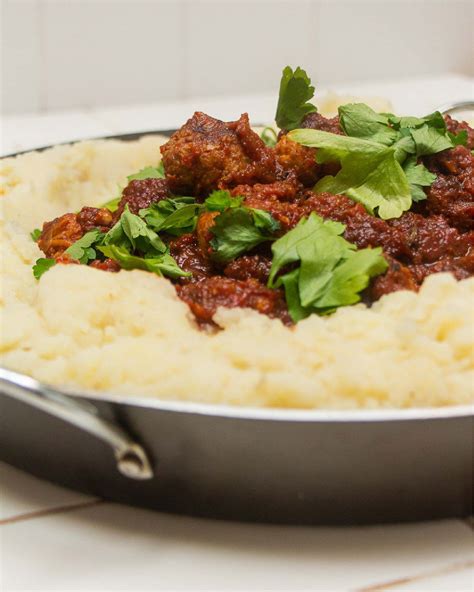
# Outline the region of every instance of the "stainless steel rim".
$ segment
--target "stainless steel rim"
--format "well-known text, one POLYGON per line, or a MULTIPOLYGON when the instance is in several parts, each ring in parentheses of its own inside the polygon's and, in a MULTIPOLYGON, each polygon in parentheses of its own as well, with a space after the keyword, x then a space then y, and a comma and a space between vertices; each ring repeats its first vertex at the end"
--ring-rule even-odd
POLYGON ((30 383, 34 380, 38 392, 54 390, 68 397, 85 397, 97 403, 104 402, 171 412, 205 415, 220 417, 273 421, 312 422, 361 422, 441 419, 474 415, 474 405, 449 406, 436 408, 381 409, 365 409, 333 410, 265 408, 202 403, 187 401, 165 400, 153 397, 121 395, 108 392, 101 393, 68 387, 58 387, 47 385, 23 375, 18 375, 30 383))

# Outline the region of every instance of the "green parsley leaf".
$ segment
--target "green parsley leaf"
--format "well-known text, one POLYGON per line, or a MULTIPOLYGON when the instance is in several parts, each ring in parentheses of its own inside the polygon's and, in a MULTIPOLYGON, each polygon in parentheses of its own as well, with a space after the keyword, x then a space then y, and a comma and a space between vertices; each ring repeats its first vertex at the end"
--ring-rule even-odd
POLYGON ((274 147, 276 144, 278 139, 277 134, 274 128, 270 126, 266 126, 262 131, 260 135, 260 137, 267 147, 274 147))
POLYGON ((243 201, 243 197, 239 196, 233 198, 228 190, 214 190, 204 202, 205 208, 209 211, 218 211, 222 212, 226 210, 226 209, 239 207, 243 201))
POLYGON ((458 134, 454 134, 448 131, 448 135, 452 142, 454 146, 456 146, 460 145, 465 146, 467 145, 468 137, 467 130, 461 130, 458 134))
POLYGON ((388 146, 392 144, 398 135, 396 130, 388 126, 389 119, 386 115, 377 113, 371 109, 368 105, 361 103, 342 105, 338 108, 340 124, 344 132, 349 136, 379 142, 388 146))
POLYGON ((112 212, 114 212, 118 209, 120 201, 121 201, 121 194, 117 197, 112 199, 105 203, 100 206, 101 208, 105 208, 112 212))
POLYGON ((165 231, 169 234, 179 236, 185 233, 191 232, 195 229, 198 213, 201 206, 195 202, 195 199, 191 197, 178 197, 162 200, 153 204, 148 208, 140 210, 139 214, 155 232, 165 231))
POLYGON ((39 280, 42 275, 52 267, 56 264, 56 260, 48 258, 38 258, 32 269, 34 277, 39 280))
POLYGON ((40 237, 42 233, 42 230, 37 228, 30 233, 31 239, 35 242, 37 242, 40 237))
POLYGON ((225 210, 214 219, 214 224, 210 230, 213 235, 211 242, 213 250, 212 258, 220 262, 227 262, 250 250, 263 242, 273 239, 275 231, 280 227, 279 223, 267 212, 251 208, 241 207, 236 207, 225 210))
POLYGON ((128 176, 127 178, 129 182, 133 180, 142 180, 150 178, 156 178, 161 179, 165 177, 164 168, 161 161, 157 167, 149 166, 142 169, 138 172, 134 174, 128 176))
POLYGON ((143 253, 164 253, 166 250, 166 246, 157 234, 138 216, 131 213, 127 204, 119 220, 104 237, 104 244, 127 248, 134 250, 138 250, 143 253))
POLYGON ((353 304, 360 301, 360 292, 368 286, 370 279, 386 271, 388 265, 380 248, 358 250, 341 236, 345 228, 343 224, 323 219, 313 212, 308 218, 303 218, 296 227, 272 244, 273 259, 270 277, 268 283, 269 287, 283 286, 289 312, 293 320, 297 322, 312 313, 327 314, 339 307, 353 304), (289 263, 300 263, 298 267, 278 276, 289 263))
POLYGON ((131 254, 123 247, 112 245, 98 247, 105 256, 117 261, 122 268, 128 270, 139 269, 154 273, 160 276, 166 276, 172 278, 185 277, 189 277, 191 273, 183 271, 177 264, 173 257, 168 253, 164 253, 158 256, 150 257, 140 257, 131 254))
POLYGON ((311 86, 311 81, 305 71, 298 67, 293 71, 289 65, 283 71, 280 86, 279 97, 275 119, 277 124, 280 129, 292 130, 298 127, 306 115, 317 110, 316 106, 308 102, 314 96, 314 86, 311 86))
POLYGON ((336 176, 326 176, 317 183, 314 189, 317 193, 326 192, 337 194, 344 194, 361 203, 372 213, 376 210, 379 216, 385 219, 398 217, 412 205, 410 187, 403 170, 395 156, 395 150, 382 144, 369 140, 337 135, 317 130, 296 130, 289 133, 290 138, 302 144, 319 148, 317 158, 320 163, 329 160, 339 160, 341 164, 341 169, 336 176))
POLYGON ((99 230, 95 229, 86 233, 78 240, 69 247, 64 253, 67 254, 72 258, 79 261, 82 264, 86 264, 90 261, 96 259, 96 250, 92 247, 101 243, 105 235, 99 230))
POLYGON ((422 164, 417 164, 416 156, 415 158, 414 156, 407 159, 403 165, 403 169, 410 186, 411 193, 413 201, 417 202, 426 199, 426 195, 422 188, 430 186, 436 179, 436 175, 432 173, 422 164))
POLYGON ((425 125, 421 127, 411 130, 411 134, 416 146, 416 155, 418 156, 434 154, 453 147, 453 143, 443 130, 425 125))

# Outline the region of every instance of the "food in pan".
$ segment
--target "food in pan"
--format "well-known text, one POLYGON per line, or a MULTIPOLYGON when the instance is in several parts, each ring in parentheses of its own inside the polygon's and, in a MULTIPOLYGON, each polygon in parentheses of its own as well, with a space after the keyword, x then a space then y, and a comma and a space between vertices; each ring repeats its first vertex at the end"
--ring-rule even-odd
POLYGON ((197 111, 171 138, 144 138, 136 143, 88 142, 4 160, 3 230, 2 364, 52 383, 126 394, 245 405, 324 408, 438 406, 472 401, 472 298, 474 290, 474 182, 473 165, 474 129, 438 112, 421 118, 378 113, 361 102, 339 106, 338 117, 324 117, 312 102, 314 89, 304 71, 284 68, 276 116, 278 134, 270 128, 257 135, 245 114, 229 124, 197 111))

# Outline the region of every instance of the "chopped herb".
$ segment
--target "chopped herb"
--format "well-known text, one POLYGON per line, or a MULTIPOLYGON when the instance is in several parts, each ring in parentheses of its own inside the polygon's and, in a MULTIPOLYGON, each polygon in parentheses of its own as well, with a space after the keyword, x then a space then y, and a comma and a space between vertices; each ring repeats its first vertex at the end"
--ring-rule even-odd
POLYGON ((161 179, 165 177, 164 168, 161 162, 157 167, 149 166, 142 169, 138 172, 127 177, 128 181, 130 182, 133 180, 142 180, 150 178, 156 178, 161 179))
POLYGON ((99 230, 95 229, 86 233, 66 250, 64 254, 68 254, 73 259, 77 260, 82 264, 87 264, 91 261, 96 259, 97 254, 94 246, 101 244, 105 235, 99 230))
POLYGON ((272 148, 276 145, 278 139, 277 134, 274 128, 269 126, 266 126, 262 131, 260 135, 261 138, 265 145, 272 148))
POLYGON ((101 208, 105 208, 112 212, 114 212, 118 209, 120 201, 121 201, 121 194, 117 197, 112 199, 105 203, 100 206, 101 208))
POLYGON ((403 168, 407 179, 410 185, 412 200, 416 202, 426 199, 426 195, 424 192, 423 187, 429 187, 436 179, 436 175, 432 173, 422 164, 417 164, 416 157, 412 156, 405 161, 403 168))
MULTIPOLYGON (((302 129, 291 131, 289 137, 303 145, 318 148, 316 159, 319 163, 334 161, 341 163, 340 171, 334 176, 326 176, 317 183, 314 189, 317 193, 321 192, 342 193, 363 204, 370 213, 376 214, 384 219, 396 218, 411 207, 412 203, 426 198, 423 188, 431 185, 436 177, 415 159, 453 147, 454 143, 448 132, 442 115, 436 112, 423 118, 407 117, 397 117, 391 114, 378 114, 364 104, 349 104, 339 108, 341 126, 347 135, 343 136, 318 130, 302 129)), ((462 136, 458 142, 464 141, 462 136)))
POLYGON ((131 254, 123 247, 112 245, 98 247, 102 254, 116 261, 125 270, 139 269, 151 272, 161 276, 166 276, 172 278, 185 277, 189 277, 191 274, 182 270, 177 264, 173 257, 168 253, 164 253, 158 256, 148 257, 141 257, 131 254))
POLYGON ((165 231, 169 234, 177 236, 193 231, 195 228, 200 205, 195 202, 193 198, 181 197, 162 200, 153 204, 148 208, 140 210, 139 214, 155 232, 165 231))
POLYGON ((269 287, 284 287, 289 312, 293 320, 297 322, 313 313, 326 314, 342 306, 350 305, 360 301, 360 292, 368 286, 370 279, 386 271, 388 265, 379 247, 357 250, 356 246, 348 242, 341 236, 345 228, 343 224, 323 219, 314 213, 307 218, 303 218, 296 227, 272 244, 273 259, 271 271, 268 283, 269 287), (298 263, 299 267, 283 273, 288 265, 298 263))
POLYGON ((147 226, 146 222, 136 215, 131 213, 127 204, 119 220, 104 237, 104 244, 117 246, 132 250, 138 250, 143 253, 164 253, 167 248, 156 232, 147 226))
POLYGON ((227 262, 250 250, 263 242, 273 240, 275 232, 279 229, 280 225, 267 211, 243 207, 234 207, 226 210, 218 215, 214 220, 214 224, 210 230, 213 235, 211 242, 213 250, 213 258, 220 262, 227 262))
POLYGON ((42 233, 42 230, 37 228, 30 233, 30 235, 31 237, 34 242, 37 242, 40 237, 42 233))
POLYGON ((32 269, 34 277, 39 280, 42 275, 52 267, 56 264, 56 260, 49 258, 38 258, 32 269))
POLYGON ((244 197, 238 196, 233 198, 228 190, 214 190, 210 195, 204 202, 205 206, 208 211, 218 211, 222 212, 226 210, 226 209, 239 207, 242 203, 244 197))
POLYGON ((311 81, 305 71, 298 67, 293 71, 289 65, 283 71, 280 86, 279 97, 275 119, 276 123, 280 129, 291 130, 298 128, 306 115, 317 110, 316 106, 308 102, 314 96, 314 86, 311 86, 311 81))

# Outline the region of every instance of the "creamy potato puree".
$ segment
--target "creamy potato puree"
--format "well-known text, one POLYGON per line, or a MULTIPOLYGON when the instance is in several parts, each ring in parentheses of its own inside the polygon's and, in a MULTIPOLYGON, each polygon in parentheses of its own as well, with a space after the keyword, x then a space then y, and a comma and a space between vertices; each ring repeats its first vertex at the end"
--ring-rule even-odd
POLYGON ((304 408, 393 408, 463 404, 473 401, 473 314, 474 278, 458 282, 448 273, 428 277, 419 293, 401 291, 384 296, 369 309, 363 304, 342 308, 329 317, 312 316, 292 328, 248 309, 219 309, 214 319, 224 330, 211 334, 199 330, 186 304, 179 300, 170 281, 143 271, 123 271, 114 274, 79 265, 57 265, 36 281, 30 268, 41 253, 29 233, 44 222, 69 211, 76 211, 85 205, 99 205, 115 196, 129 174, 158 161, 158 147, 166 138, 146 137, 137 142, 99 141, 80 143, 2 160, 1 165, 2 183, 0 233, 1 241, 0 364, 53 384, 157 398, 241 405, 304 408))

